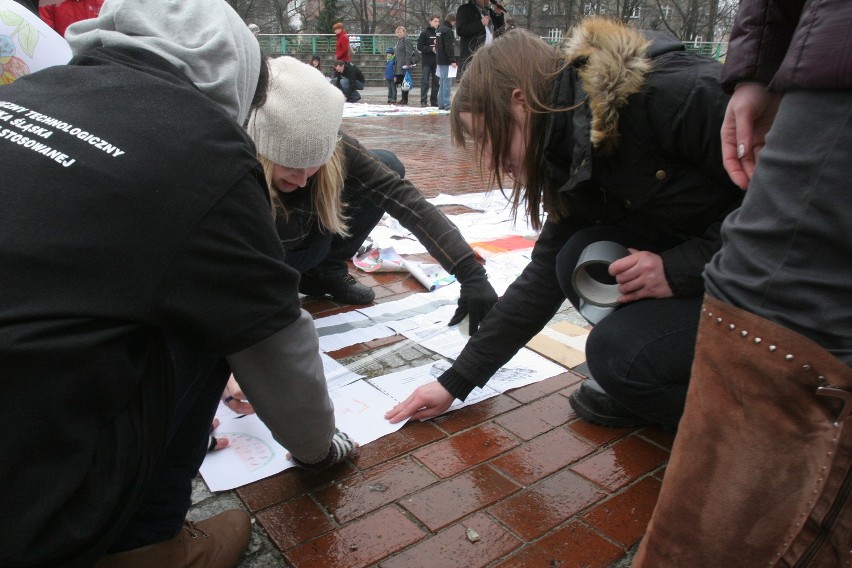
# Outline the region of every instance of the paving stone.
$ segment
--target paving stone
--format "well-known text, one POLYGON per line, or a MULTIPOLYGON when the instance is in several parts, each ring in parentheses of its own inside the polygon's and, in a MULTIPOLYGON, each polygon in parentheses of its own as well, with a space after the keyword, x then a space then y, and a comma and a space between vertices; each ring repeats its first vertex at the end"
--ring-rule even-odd
POLYGON ((453 525, 434 536, 413 546, 407 550, 380 563, 381 568, 407 568, 418 567, 441 568, 478 568, 486 565, 522 545, 522 542, 486 515, 477 514, 461 522, 453 525))
POLYGON ((477 465, 503 453, 517 446, 519 442, 505 430, 496 424, 492 423, 476 427, 470 430, 432 444, 425 448, 413 452, 413 456, 441 478, 447 478, 477 465))
POLYGON ((526 541, 533 541, 606 496, 605 492, 595 484, 568 470, 562 470, 529 487, 523 491, 491 507, 489 512, 526 541))
POLYGON ((617 442, 610 447, 572 466, 571 469, 607 489, 611 491, 617 490, 662 465, 668 457, 668 452, 638 437, 632 436, 617 442))
POLYGON ((395 507, 389 507, 371 514, 356 522, 285 552, 285 559, 296 568, 316 568, 320 567, 349 568, 358 568, 370 565, 424 538, 427 534, 395 507))
POLYGON ((521 487, 502 476, 489 466, 483 465, 420 491, 400 500, 399 503, 431 530, 438 530, 468 515, 478 511, 518 491, 521 487))

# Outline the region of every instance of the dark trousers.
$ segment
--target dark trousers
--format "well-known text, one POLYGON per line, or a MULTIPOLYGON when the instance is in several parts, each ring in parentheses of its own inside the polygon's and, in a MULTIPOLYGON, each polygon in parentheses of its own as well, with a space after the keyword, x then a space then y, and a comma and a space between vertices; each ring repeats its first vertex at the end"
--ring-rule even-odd
POLYGON ((424 63, 422 69, 422 73, 420 97, 421 105, 427 105, 427 96, 431 106, 438 106, 437 101, 439 82, 437 75, 437 65, 428 65, 424 63), (431 94, 429 90, 431 84, 431 94))
MULTIPOLYGON (((302 273, 315 268, 321 272, 335 274, 344 274, 348 271, 346 263, 354 255, 384 214, 384 210, 365 197, 358 187, 344 182, 342 197, 347 206, 344 213, 348 217, 350 237, 334 235, 327 231, 321 231, 318 224, 314 224, 309 235, 298 248, 286 251, 285 263, 302 273)), ((374 150, 370 152, 380 161, 404 179, 405 173, 404 165, 392 152, 385 150, 374 150)))
POLYGON ((209 357, 178 338, 168 337, 175 371, 175 395, 176 405, 167 446, 159 470, 149 487, 141 505, 110 549, 110 552, 119 552, 165 541, 174 537, 180 529, 191 504, 192 479, 196 476, 207 451, 210 430, 217 406, 231 371, 224 358, 209 357))
MULTIPOLYGON (((599 322, 591 332, 586 344, 587 363, 593 377, 615 401, 637 414, 653 422, 672 428, 676 427, 683 411, 693 357, 702 297, 647 299, 623 305, 599 322)), ((571 284, 571 276, 583 249, 593 242, 604 240, 615 241, 627 247, 658 252, 660 247, 618 227, 594 227, 579 231, 567 241, 557 258, 557 274, 564 293, 574 306, 578 306, 578 297, 571 284)))

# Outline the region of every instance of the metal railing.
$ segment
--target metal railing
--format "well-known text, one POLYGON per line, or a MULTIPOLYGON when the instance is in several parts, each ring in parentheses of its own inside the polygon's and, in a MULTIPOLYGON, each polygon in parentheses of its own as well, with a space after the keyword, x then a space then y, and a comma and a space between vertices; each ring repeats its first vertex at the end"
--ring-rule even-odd
MULTIPOLYGON (((263 52, 273 56, 284 55, 335 54, 336 35, 332 34, 260 34, 258 38, 263 52)), ((350 46, 355 53, 370 55, 384 55, 386 48, 395 46, 397 42, 395 35, 387 34, 354 34, 349 36, 350 46)), ((724 60, 728 47, 727 42, 685 42, 687 50, 720 60, 724 60)), ((551 44, 560 41, 542 37, 551 44)), ((416 37, 410 37, 411 41, 416 43, 416 37)))
MULTIPOLYGON (((336 34, 260 34, 258 38, 262 50, 269 55, 335 54, 336 34)), ((351 34, 349 37, 351 49, 356 53, 384 55, 386 48, 395 46, 398 40, 393 34, 363 34, 359 35, 351 34)), ((411 40, 416 42, 416 37, 411 40)))

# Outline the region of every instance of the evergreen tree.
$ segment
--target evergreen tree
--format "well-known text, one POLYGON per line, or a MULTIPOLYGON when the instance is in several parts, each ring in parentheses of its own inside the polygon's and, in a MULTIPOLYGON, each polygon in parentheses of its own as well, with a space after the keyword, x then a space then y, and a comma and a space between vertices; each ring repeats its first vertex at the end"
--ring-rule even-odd
POLYGON ((317 26, 317 33, 326 34, 333 33, 332 28, 333 24, 339 21, 340 13, 340 8, 338 5, 337 0, 323 0, 323 8, 318 16, 316 24, 317 26))

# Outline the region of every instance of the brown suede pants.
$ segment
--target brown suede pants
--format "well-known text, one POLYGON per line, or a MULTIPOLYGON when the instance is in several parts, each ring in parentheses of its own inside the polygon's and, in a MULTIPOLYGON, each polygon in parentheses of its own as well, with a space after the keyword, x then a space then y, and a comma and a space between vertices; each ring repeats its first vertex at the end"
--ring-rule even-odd
POLYGON ((762 318, 707 296, 703 307, 685 412, 681 421, 659 499, 645 537, 633 563, 634 568, 758 567, 762 566, 828 568, 852 566, 852 418, 852 369, 811 340, 762 318))

